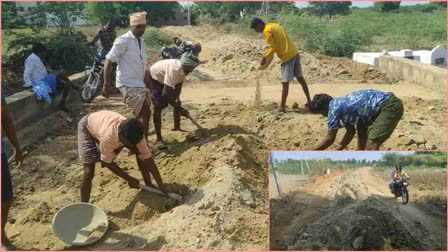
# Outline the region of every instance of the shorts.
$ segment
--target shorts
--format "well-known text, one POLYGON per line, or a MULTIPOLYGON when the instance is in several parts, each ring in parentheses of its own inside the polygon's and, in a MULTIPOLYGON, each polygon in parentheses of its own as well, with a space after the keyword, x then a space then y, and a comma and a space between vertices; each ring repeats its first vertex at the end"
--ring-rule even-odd
POLYGON ((385 103, 381 105, 379 114, 375 120, 368 128, 367 135, 368 133, 368 140, 370 140, 380 144, 386 141, 391 135, 395 129, 402 117, 404 112, 403 104, 393 93, 389 93, 391 94, 389 98, 385 103))
POLYGON ((126 105, 128 109, 130 109, 135 117, 139 117, 142 109, 146 101, 147 106, 150 106, 151 102, 150 97, 150 90, 145 87, 132 87, 122 86, 118 88, 123 97, 123 101, 126 105))
POLYGON ((101 161, 101 153, 98 146, 98 142, 89 132, 87 126, 87 122, 89 114, 81 119, 78 124, 78 148, 79 160, 83 163, 95 163, 101 161))
POLYGON ((178 102, 180 97, 182 87, 182 83, 177 84, 174 89, 170 88, 169 88, 165 85, 151 78, 151 86, 152 90, 151 93, 151 97, 153 101, 158 108, 162 109, 167 107, 170 99, 175 100, 173 101, 178 102), (167 89, 165 94, 164 96, 163 92, 166 87, 167 89))
POLYGON ((8 158, 6 154, 7 153, 2 153, 1 174, 1 179, 2 183, 1 187, 2 187, 1 197, 1 201, 4 202, 11 202, 13 199, 13 188, 12 181, 9 169, 8 158))
POLYGON ((295 79, 293 78, 295 77, 301 77, 303 76, 302 72, 302 68, 299 54, 298 54, 289 60, 281 64, 281 74, 282 82, 289 82, 295 79))

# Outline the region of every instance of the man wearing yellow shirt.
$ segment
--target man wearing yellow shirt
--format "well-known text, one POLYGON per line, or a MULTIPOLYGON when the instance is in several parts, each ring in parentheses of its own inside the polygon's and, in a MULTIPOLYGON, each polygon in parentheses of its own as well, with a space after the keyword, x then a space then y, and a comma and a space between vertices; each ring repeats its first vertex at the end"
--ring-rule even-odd
POLYGON ((260 64, 263 65, 268 61, 272 60, 275 52, 282 62, 281 66, 282 84, 283 86, 281 104, 278 111, 285 112, 286 102, 289 90, 289 82, 296 78, 302 86, 308 102, 309 104, 311 101, 307 83, 303 77, 301 64, 300 60, 300 56, 296 47, 293 43, 291 39, 280 25, 275 23, 271 23, 265 24, 260 18, 254 18, 251 25, 252 29, 259 33, 263 33, 264 38, 270 47, 264 56, 260 64))
POLYGON ((410 179, 411 177, 408 176, 403 170, 401 166, 402 165, 397 164, 395 167, 395 169, 391 174, 391 182, 389 185, 390 189, 392 194, 396 194, 395 193, 396 186, 399 181, 404 178, 410 179))

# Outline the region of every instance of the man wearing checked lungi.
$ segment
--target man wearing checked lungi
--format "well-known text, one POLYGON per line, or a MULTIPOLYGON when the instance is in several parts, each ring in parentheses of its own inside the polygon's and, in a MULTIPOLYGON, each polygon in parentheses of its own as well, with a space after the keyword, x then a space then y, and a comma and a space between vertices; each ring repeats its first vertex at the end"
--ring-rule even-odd
POLYGON ((195 56, 193 52, 187 52, 182 55, 181 59, 168 59, 159 61, 152 65, 149 71, 150 73, 151 95, 154 106, 154 124, 157 138, 156 142, 156 146, 159 150, 163 149, 167 149, 167 147, 163 140, 161 132, 161 111, 170 104, 173 108, 174 126, 173 131, 181 131, 180 124, 181 116, 189 117, 189 112, 181 106, 180 96, 182 88, 183 82, 188 74, 192 72, 199 64, 199 59, 195 56))
POLYGON ((116 74, 116 85, 123 97, 123 100, 127 107, 131 110, 133 115, 143 124, 145 139, 148 136, 149 122, 151 114, 150 107, 149 75, 145 76, 146 71, 148 67, 147 60, 146 45, 143 37, 146 27, 146 12, 135 13, 130 15, 130 31, 119 37, 115 40, 112 48, 106 56, 104 72, 104 83, 102 93, 104 97, 108 98, 111 84, 112 63, 118 62, 118 68, 116 74))

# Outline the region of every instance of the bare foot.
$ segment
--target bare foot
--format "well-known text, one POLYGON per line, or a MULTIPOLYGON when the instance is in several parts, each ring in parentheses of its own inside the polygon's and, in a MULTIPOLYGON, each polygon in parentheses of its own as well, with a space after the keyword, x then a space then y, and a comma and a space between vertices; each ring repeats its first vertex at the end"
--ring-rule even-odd
POLYGON ((281 107, 279 107, 277 111, 278 112, 286 113, 286 109, 281 107))
POLYGON ((188 132, 188 131, 180 129, 179 127, 179 129, 173 128, 172 131, 177 131, 184 132, 188 132))

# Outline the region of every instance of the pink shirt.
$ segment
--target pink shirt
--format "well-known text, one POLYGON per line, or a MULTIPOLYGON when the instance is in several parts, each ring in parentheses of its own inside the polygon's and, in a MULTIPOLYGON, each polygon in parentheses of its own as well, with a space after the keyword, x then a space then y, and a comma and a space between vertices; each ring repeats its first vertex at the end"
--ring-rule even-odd
POLYGON ((151 77, 159 82, 164 84, 173 88, 178 84, 184 81, 186 76, 183 70, 181 62, 179 59, 167 59, 165 60, 161 60, 157 62, 151 66, 150 71, 151 77))
MULTIPOLYGON (((112 111, 103 110, 90 114, 87 120, 87 128, 90 134, 100 142, 99 146, 101 154, 101 160, 106 163, 112 163, 118 154, 115 151, 123 146, 119 138, 119 126, 126 118, 120 114, 112 111)), ((148 159, 152 156, 145 138, 136 145, 136 147, 139 153, 138 157, 140 160, 144 160, 148 159)))

